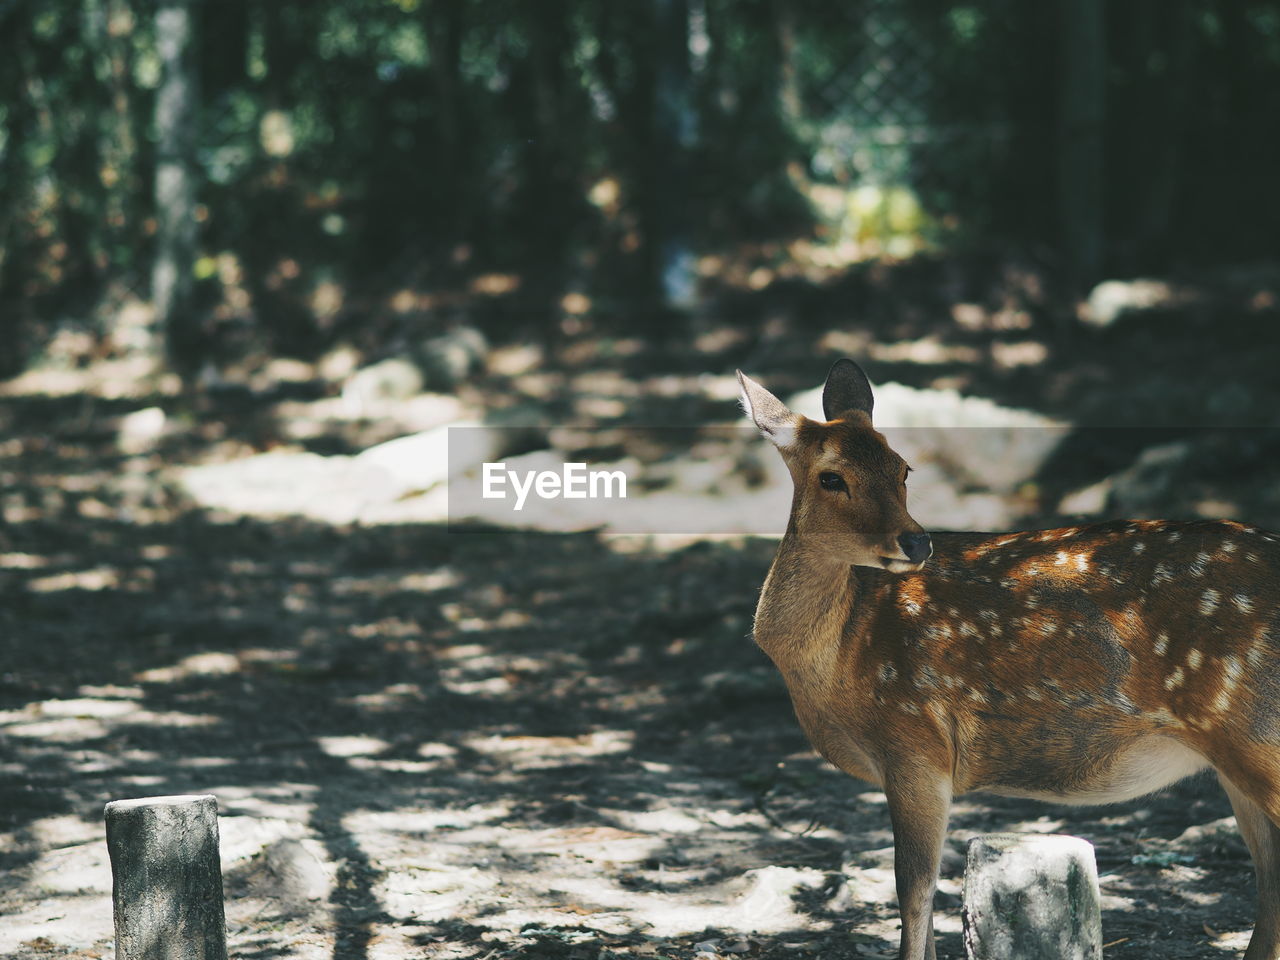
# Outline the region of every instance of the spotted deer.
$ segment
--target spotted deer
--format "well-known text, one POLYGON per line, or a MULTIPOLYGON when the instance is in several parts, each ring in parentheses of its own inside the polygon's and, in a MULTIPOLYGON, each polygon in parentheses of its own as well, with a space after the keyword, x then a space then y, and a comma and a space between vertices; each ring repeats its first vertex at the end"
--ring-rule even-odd
POLYGON ((1145 795, 1212 766, 1225 789, 1255 863, 1260 911, 1245 960, 1280 959, 1280 538, 1234 522, 1125 521, 1003 534, 925 532, 907 510, 907 465, 872 425, 873 394, 864 372, 850 360, 837 361, 822 393, 824 422, 796 415, 766 389, 739 372, 742 404, 753 423, 779 449, 795 485, 788 525, 758 600, 753 635, 785 679, 799 723, 816 750, 840 769, 883 788, 894 833, 896 885, 902 921, 899 960, 935 959, 932 904, 951 797, 972 790, 1072 804, 1110 803, 1145 795))

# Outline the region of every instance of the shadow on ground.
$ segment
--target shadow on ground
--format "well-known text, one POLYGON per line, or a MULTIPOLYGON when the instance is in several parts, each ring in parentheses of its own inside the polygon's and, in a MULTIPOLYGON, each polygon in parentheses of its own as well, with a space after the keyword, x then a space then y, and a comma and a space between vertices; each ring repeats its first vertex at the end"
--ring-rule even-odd
MULTIPOLYGON (((251 395, 207 412, 183 444, 129 457, 115 449, 115 418, 165 397, 113 401, 77 396, 0 398, 0 651, 0 953, 17 958, 105 955, 112 934, 101 808, 111 798, 210 791, 220 798, 232 950, 240 958, 528 958, 691 957, 697 952, 772 958, 889 956, 896 941, 891 838, 882 796, 824 766, 805 748, 779 679, 748 638, 755 597, 774 548, 769 540, 672 541, 402 526, 338 527, 292 522, 216 521, 177 502, 156 476, 168 455, 185 462, 217 460, 280 443, 279 427, 251 395)), ((732 400, 698 392, 698 376, 747 368, 782 393, 814 386, 835 356, 858 355, 875 380, 952 387, 1044 413, 1139 431, 1067 446, 1040 481, 1037 521, 1056 520, 1060 495, 1125 468, 1207 422, 1274 426, 1278 385, 1265 344, 1275 311, 1187 309, 1098 331, 1068 330, 1060 304, 1015 267, 977 283, 968 268, 928 263, 866 270, 830 286, 784 285, 744 298, 727 295, 683 337, 662 345, 602 330, 541 358, 532 374, 492 375, 479 388, 487 405, 533 404, 545 419, 582 415, 578 400, 608 401, 625 422, 695 423, 736 418, 732 400)), ((1089 811, 969 797, 956 806, 939 900, 942 956, 961 956, 958 886, 965 838, 990 829, 1058 830, 1083 835, 1098 845, 1109 956, 1215 958, 1237 953, 1253 917, 1251 868, 1217 785, 1197 780, 1148 801, 1089 811)), ((1273 441, 1247 437, 1207 468, 1153 490, 1147 508, 1178 514, 1226 505, 1263 524, 1280 515, 1273 441)), ((355 434, 314 439, 329 452, 360 447, 355 434)), ((1185 448, 1202 463, 1217 440, 1185 448)))
MULTIPOLYGON (((3 695, 5 909, 32 933, 5 952, 34 957, 59 931, 76 898, 100 912, 88 929, 110 935, 101 864, 89 857, 78 880, 68 850, 96 845, 103 803, 130 796, 211 791, 219 796, 231 858, 227 873, 232 941, 241 957, 430 955, 468 957, 688 956, 698 941, 764 956, 861 956, 889 950, 892 934, 890 833, 880 798, 807 754, 780 683, 747 638, 754 597, 773 548, 768 540, 696 545, 667 550, 623 539, 405 527, 345 531, 297 524, 213 524, 191 517, 152 527, 105 522, 11 525, 4 531, 6 667, 3 695), (55 846, 58 829, 74 842, 55 846)), ((1151 803, 1088 813, 1004 801, 966 803, 956 811, 942 905, 947 953, 960 954, 955 918, 962 842, 971 833, 1020 825, 1079 833, 1096 842, 1110 902, 1106 935, 1137 957, 1173 936, 1187 945, 1177 956, 1221 956, 1202 929, 1242 930, 1250 921, 1248 857, 1233 834, 1192 829, 1230 815, 1215 791, 1193 784, 1151 803)))

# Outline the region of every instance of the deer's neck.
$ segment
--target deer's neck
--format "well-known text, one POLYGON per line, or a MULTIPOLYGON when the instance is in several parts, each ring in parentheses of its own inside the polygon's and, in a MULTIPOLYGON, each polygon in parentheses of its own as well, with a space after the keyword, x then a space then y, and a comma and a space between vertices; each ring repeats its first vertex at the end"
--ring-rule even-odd
POLYGON ((806 549, 789 526, 766 579, 757 607, 754 632, 756 641, 783 671, 819 668, 837 656, 842 648, 862 634, 869 619, 866 600, 870 592, 864 580, 867 572, 806 549))

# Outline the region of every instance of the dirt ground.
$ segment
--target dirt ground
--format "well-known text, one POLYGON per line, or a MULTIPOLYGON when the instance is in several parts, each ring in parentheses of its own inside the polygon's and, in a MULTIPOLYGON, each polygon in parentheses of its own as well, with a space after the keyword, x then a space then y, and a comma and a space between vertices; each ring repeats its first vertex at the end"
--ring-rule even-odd
MULTIPOLYGON (((103 837, 102 806, 114 798, 212 792, 220 805, 230 951, 238 958, 687 958, 738 955, 765 958, 892 956, 897 942, 891 835, 882 794, 831 769, 805 747, 779 678, 748 637, 754 601, 776 543, 768 538, 667 538, 452 529, 436 524, 349 526, 212 516, 181 502, 165 479, 174 465, 238 456, 276 443, 255 394, 204 412, 185 436, 145 455, 120 452, 114 425, 123 414, 169 399, 13 391, 0 395, 0 764, 0 955, 17 959, 112 956, 111 881, 103 837)), ((1078 421, 1181 430, 1191 423, 1275 424, 1274 327, 1274 310, 1186 311, 1071 339, 1037 316, 1026 330, 938 322, 899 291, 916 281, 904 275, 881 293, 908 305, 879 322, 877 342, 936 346, 881 354, 872 377, 925 385, 941 383, 1078 421)), ((959 894, 965 841, 977 833, 1010 830, 1075 833, 1097 845, 1107 957, 1225 958, 1241 951, 1253 920, 1253 872, 1219 787, 1199 778, 1151 799, 1095 810, 968 796, 955 804, 938 901, 941 957, 961 957, 959 894)), ((787 321, 790 339, 769 341, 772 305, 753 302, 720 352, 654 347, 623 362, 589 350, 582 361, 644 379, 742 365, 773 383, 809 388, 856 337, 832 340, 839 289, 820 311, 787 321)), ((1160 489, 1151 510, 1174 516, 1224 509, 1265 526, 1280 523, 1272 434, 1254 431, 1215 458, 1160 489)), ((1127 434, 1055 468, 1027 523, 1053 522, 1057 494, 1129 465, 1144 448, 1127 434)), ((634 416, 732 416, 732 406, 667 391, 634 416)), ((1014 281, 997 277, 989 311, 1014 281)))

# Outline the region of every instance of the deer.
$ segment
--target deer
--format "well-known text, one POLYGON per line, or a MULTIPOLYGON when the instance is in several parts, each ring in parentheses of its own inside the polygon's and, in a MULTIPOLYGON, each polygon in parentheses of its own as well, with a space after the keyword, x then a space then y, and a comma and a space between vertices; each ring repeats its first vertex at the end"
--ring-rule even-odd
POLYGON ((752 634, 785 681, 799 725, 816 751, 837 768, 882 789, 893 831, 895 884, 901 918, 899 960, 935 960, 933 902, 952 797, 972 791, 1070 804, 1105 804, 1144 796, 1211 767, 1225 790, 1255 867, 1259 912, 1244 960, 1280 960, 1280 542, 1276 535, 1233 521, 1120 520, 1056 529, 1001 533, 927 532, 908 512, 908 466, 873 425, 873 391, 864 371, 843 358, 831 367, 822 392, 823 422, 794 413, 767 389, 738 371, 742 407, 755 426, 779 451, 795 486, 787 525, 759 596, 752 634))

